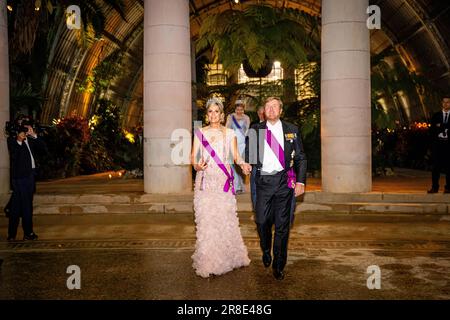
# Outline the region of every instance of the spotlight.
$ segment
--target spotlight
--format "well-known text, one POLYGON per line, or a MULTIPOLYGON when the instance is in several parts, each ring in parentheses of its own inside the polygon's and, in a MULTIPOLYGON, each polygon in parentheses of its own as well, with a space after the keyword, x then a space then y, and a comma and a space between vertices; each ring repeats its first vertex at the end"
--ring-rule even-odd
POLYGON ((13 11, 13 7, 11 5, 7 5, 7 9, 10 11, 13 11))

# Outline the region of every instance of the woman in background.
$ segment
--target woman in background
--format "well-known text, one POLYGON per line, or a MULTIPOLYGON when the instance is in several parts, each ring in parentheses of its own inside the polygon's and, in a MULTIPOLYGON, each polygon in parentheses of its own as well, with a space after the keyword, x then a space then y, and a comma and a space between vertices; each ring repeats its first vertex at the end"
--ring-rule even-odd
MULTIPOLYGON (((245 113, 245 103, 241 100, 236 100, 235 105, 235 112, 231 114, 227 117, 226 127, 234 130, 237 140, 238 151, 240 156, 243 157, 245 149, 245 138, 250 127, 250 119, 245 113)), ((243 178, 240 172, 234 169, 234 176, 236 193, 241 193, 245 191, 243 178)))

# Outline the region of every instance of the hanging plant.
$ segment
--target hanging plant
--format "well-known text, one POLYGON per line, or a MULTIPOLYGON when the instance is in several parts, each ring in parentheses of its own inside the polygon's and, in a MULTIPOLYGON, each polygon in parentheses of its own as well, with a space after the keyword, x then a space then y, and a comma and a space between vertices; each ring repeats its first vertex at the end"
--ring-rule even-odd
POLYGON ((262 78, 267 76, 271 73, 273 66, 273 60, 267 57, 264 61, 264 64, 258 69, 257 70, 253 69, 248 60, 248 59, 243 60, 242 65, 243 63, 243 68, 247 76, 251 78, 262 78))

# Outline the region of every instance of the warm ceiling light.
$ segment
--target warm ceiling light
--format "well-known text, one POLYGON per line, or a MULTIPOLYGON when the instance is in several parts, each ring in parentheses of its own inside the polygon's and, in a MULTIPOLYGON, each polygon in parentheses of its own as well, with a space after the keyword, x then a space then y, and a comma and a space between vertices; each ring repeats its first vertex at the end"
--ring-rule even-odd
POLYGON ((38 11, 40 10, 41 4, 41 0, 36 0, 35 3, 35 10, 38 11))
POLYGON ((10 11, 13 11, 13 9, 11 5, 7 5, 7 9, 10 11))
POLYGON ((237 5, 239 2, 239 0, 234 0, 234 1, 237 5))

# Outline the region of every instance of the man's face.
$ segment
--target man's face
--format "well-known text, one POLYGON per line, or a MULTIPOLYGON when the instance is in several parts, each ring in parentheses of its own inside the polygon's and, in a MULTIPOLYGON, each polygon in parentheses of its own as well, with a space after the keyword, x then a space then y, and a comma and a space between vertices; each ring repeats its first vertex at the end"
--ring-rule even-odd
POLYGON ((257 113, 260 120, 260 121, 264 121, 265 119, 264 112, 265 114, 264 108, 259 108, 261 109, 258 109, 257 113))
POLYGON ((281 108, 279 102, 276 100, 272 100, 268 102, 265 105, 264 111, 266 119, 270 121, 275 121, 279 119, 281 115, 281 108))
POLYGON ((26 134, 25 132, 21 132, 19 133, 18 134, 18 140, 22 141, 26 139, 26 134))
POLYGON ((446 111, 450 110, 450 98, 444 98, 442 101, 442 106, 445 111, 446 111))

